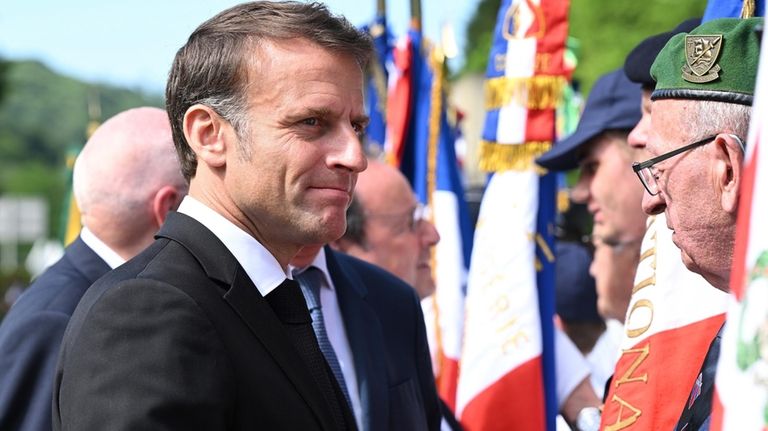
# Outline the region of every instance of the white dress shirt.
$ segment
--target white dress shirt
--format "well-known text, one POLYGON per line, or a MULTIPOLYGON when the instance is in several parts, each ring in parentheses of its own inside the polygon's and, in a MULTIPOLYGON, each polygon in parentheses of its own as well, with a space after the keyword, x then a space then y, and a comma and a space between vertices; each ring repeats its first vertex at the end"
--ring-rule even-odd
POLYGON ((279 263, 269 251, 252 236, 209 207, 187 194, 178 208, 178 212, 183 213, 195 219, 211 231, 225 246, 234 256, 264 298, 287 278, 291 278, 282 268, 279 263))
POLYGON ((346 333, 341 312, 339 307, 334 284, 330 276, 327 266, 325 251, 322 247, 311 264, 304 268, 292 268, 293 274, 299 274, 311 266, 318 268, 323 273, 323 284, 320 290, 320 303, 323 315, 323 319, 328 337, 336 355, 345 381, 358 429, 363 430, 361 401, 358 389, 357 380, 353 357, 346 333))
POLYGON ((91 231, 87 227, 83 227, 80 233, 80 236, 84 243, 96 253, 101 259, 105 261, 110 268, 113 269, 121 265, 127 261, 121 257, 121 256, 101 240, 91 231))

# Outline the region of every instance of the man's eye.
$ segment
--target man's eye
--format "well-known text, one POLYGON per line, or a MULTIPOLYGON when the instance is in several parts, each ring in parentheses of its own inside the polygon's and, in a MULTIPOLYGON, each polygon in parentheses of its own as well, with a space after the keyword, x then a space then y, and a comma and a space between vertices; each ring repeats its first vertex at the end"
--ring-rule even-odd
POLYGON ((315 126, 319 124, 319 120, 318 119, 313 117, 314 118, 308 118, 301 121, 302 124, 310 126, 315 126))
POLYGON ((598 167, 598 163, 594 162, 590 162, 582 165, 581 169, 583 174, 592 175, 595 173, 598 167))
POLYGON ((362 136, 363 135, 365 131, 365 127, 360 123, 353 123, 352 126, 358 136, 362 136))

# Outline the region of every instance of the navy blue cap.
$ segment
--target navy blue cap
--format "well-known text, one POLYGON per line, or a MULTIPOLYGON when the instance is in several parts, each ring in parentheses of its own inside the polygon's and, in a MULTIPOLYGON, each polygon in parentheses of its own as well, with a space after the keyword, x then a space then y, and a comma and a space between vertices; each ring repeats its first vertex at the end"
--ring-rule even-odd
POLYGON ((584 145, 601 133, 612 130, 631 130, 639 121, 641 117, 641 86, 628 80, 622 69, 602 75, 596 82, 589 96, 575 133, 560 141, 549 151, 540 156, 535 162, 548 170, 559 171, 574 169, 578 166, 577 153, 584 145))
POLYGON ((691 18, 679 24, 673 30, 648 37, 639 44, 630 52, 625 61, 624 67, 624 71, 630 80, 641 84, 647 88, 653 89, 656 84, 650 73, 651 66, 659 53, 670 39, 678 33, 689 32, 701 24, 701 18, 691 18))
POLYGON ((556 243, 556 281, 555 286, 556 312, 564 322, 598 322, 603 321, 597 310, 597 296, 594 278, 589 273, 589 269, 592 259, 590 252, 585 246, 575 242, 560 242, 556 243))

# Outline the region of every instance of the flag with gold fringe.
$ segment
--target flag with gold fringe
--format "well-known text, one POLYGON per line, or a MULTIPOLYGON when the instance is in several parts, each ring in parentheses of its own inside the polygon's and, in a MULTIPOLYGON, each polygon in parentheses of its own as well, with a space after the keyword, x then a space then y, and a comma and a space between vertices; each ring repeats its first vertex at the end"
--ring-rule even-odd
POLYGON ((418 28, 412 27, 408 34, 406 46, 410 49, 408 71, 398 71, 403 76, 409 76, 408 92, 410 99, 409 115, 401 126, 404 132, 398 156, 390 160, 398 166, 410 182, 418 199, 431 208, 431 220, 440 235, 440 241, 434 248, 432 258, 436 289, 435 294, 423 302, 439 395, 450 408, 455 406, 458 366, 463 328, 464 295, 472 238, 471 227, 455 150, 456 133, 448 118, 445 85, 445 58, 441 49, 424 40, 418 28))
POLYGON ((739 200, 739 208, 736 235, 736 241, 730 287, 731 291, 726 324, 723 335, 717 372, 712 424, 712 430, 762 431, 768 429, 768 226, 765 222, 768 218, 768 150, 763 122, 768 108, 768 48, 764 35, 761 50, 761 58, 757 81, 751 127, 748 139, 745 166, 739 200))
POLYGON ((457 400, 457 415, 467 430, 554 430, 556 410, 553 347, 554 282, 553 229, 555 210, 555 175, 542 175, 533 162, 534 158, 551 147, 555 131, 555 109, 567 84, 568 73, 564 58, 567 29, 568 2, 561 0, 503 0, 500 8, 486 74, 486 115, 481 152, 481 167, 494 173, 486 188, 476 229, 468 283, 463 353, 461 358, 457 400))

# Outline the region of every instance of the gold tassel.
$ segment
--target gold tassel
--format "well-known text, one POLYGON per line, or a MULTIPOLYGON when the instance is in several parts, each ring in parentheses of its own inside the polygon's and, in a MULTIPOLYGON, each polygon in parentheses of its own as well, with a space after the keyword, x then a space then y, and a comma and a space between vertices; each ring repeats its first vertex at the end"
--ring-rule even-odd
POLYGON ((570 203, 569 194, 567 190, 559 190, 556 196, 557 210, 559 213, 563 213, 567 211, 570 207, 570 203))
POLYGON ((753 0, 744 0, 743 7, 742 6, 741 16, 740 16, 742 19, 754 17, 755 11, 755 1, 753 0))
POLYGON ((529 109, 555 109, 561 100, 562 94, 567 82, 563 76, 535 76, 523 78, 500 77, 486 80, 485 85, 486 110, 491 110, 500 108, 514 102, 529 109))
POLYGON ((546 173, 546 170, 535 164, 534 160, 539 156, 550 149, 553 144, 549 141, 533 141, 520 144, 500 144, 495 142, 481 141, 480 168, 485 171, 492 172, 511 170, 523 171, 533 169, 540 174, 546 173))

